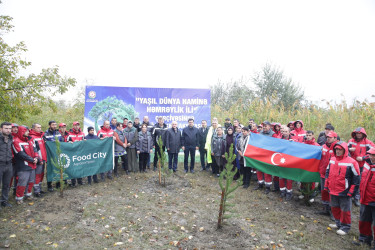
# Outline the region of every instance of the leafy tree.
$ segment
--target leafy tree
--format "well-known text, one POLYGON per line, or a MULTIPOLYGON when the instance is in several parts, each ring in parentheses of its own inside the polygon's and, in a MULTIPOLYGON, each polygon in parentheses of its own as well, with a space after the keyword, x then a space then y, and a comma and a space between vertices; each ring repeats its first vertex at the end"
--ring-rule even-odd
POLYGON ((126 117, 131 119, 131 120, 135 119, 133 118, 139 115, 138 114, 135 110, 134 106, 130 104, 126 105, 122 100, 118 100, 116 96, 110 96, 105 99, 96 103, 94 107, 89 111, 89 116, 95 119, 95 128, 97 132, 99 130, 98 121, 103 120, 101 121, 108 120, 115 115, 117 119, 122 119, 126 117))
POLYGON ((21 75, 21 71, 27 68, 32 63, 21 59, 21 54, 27 51, 26 45, 22 42, 12 46, 8 45, 3 38, 4 34, 11 32, 14 26, 11 24, 12 18, 8 16, 0 16, 0 105, 2 109, 0 116, 0 120, 11 120, 24 118, 29 114, 38 114, 44 106, 48 106, 54 110, 58 109, 52 97, 56 95, 65 93, 70 86, 75 86, 76 82, 75 78, 64 77, 60 76, 58 67, 43 69, 40 74, 30 74, 26 76, 21 75))
MULTIPOLYGON (((173 171, 167 167, 165 166, 166 160, 167 162, 165 152, 163 149, 163 142, 161 136, 160 136, 157 141, 160 151, 158 166, 159 182, 159 184, 163 186, 164 187, 166 187, 166 178, 170 176, 173 171), (163 184, 162 182, 163 179, 163 184)), ((157 153, 155 150, 155 154, 157 153)))
POLYGON ((283 72, 278 68, 267 63, 260 72, 256 73, 253 79, 255 86, 255 90, 256 96, 264 102, 271 101, 274 105, 281 106, 288 110, 294 108, 299 107, 304 99, 304 93, 299 86, 294 84, 291 78, 286 77, 283 72))
POLYGON ((218 84, 211 86, 211 104, 220 106, 222 109, 227 110, 231 109, 238 101, 240 99, 242 104, 246 106, 250 104, 251 101, 254 97, 254 92, 251 88, 248 82, 247 82, 242 79, 236 81, 227 83, 223 83, 219 82, 218 84))
POLYGON ((60 188, 60 197, 63 198, 64 182, 64 178, 65 180, 68 176, 65 172, 65 170, 66 158, 61 156, 62 151, 61 150, 60 146, 61 144, 56 135, 55 141, 56 145, 56 155, 55 159, 51 159, 52 161, 52 165, 57 169, 54 169, 55 174, 58 176, 59 176, 60 188))

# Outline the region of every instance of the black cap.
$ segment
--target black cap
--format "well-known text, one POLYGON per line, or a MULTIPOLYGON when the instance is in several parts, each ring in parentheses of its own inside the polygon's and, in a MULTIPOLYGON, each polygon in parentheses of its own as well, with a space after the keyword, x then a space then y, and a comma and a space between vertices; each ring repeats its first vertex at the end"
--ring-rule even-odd
POLYGON ((132 121, 128 121, 128 125, 129 123, 132 124, 134 123, 132 121))
POLYGON ((231 121, 231 119, 230 118, 226 118, 225 121, 231 121))
POLYGON ((94 127, 91 126, 87 128, 88 132, 91 130, 94 130, 94 127))

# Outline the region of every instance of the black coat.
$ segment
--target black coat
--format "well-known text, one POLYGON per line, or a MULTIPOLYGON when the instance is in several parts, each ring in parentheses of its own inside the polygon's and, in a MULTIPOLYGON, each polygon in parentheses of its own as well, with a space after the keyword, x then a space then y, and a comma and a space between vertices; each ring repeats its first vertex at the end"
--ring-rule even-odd
POLYGON ((5 141, 4 137, 2 133, 0 133, 0 165, 12 163, 12 147, 13 139, 12 135, 9 135, 7 144, 5 141))
POLYGON ((166 135, 166 148, 169 149, 168 153, 177 153, 180 151, 181 145, 181 132, 177 127, 177 131, 176 131, 172 128, 171 128, 167 130, 166 135))
POLYGON ((188 126, 184 128, 182 132, 182 146, 186 147, 187 146, 192 146, 197 147, 199 146, 198 141, 198 130, 195 126, 191 127, 188 126))
POLYGON ((198 136, 199 146, 200 150, 203 150, 205 146, 207 136, 209 129, 207 126, 203 132, 203 128, 202 127, 198 129, 198 136))

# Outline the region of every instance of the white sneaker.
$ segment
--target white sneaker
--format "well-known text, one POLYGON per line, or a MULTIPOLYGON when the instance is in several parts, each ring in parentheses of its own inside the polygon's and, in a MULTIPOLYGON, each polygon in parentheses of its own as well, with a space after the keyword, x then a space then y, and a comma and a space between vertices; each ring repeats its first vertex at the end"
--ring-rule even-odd
POLYGON ((329 227, 333 229, 337 229, 338 228, 336 224, 329 224, 329 227))
POLYGON ((342 235, 343 236, 347 234, 347 233, 340 229, 339 230, 338 229, 336 233, 339 235, 342 235))

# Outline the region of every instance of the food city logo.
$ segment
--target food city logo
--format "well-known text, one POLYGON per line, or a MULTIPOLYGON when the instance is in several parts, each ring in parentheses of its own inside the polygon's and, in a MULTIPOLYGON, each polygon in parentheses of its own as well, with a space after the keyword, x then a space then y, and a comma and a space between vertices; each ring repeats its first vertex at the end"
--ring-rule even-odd
POLYGON ((107 153, 105 152, 97 152, 95 153, 91 153, 87 155, 74 155, 70 158, 67 154, 63 153, 60 154, 60 162, 62 162, 64 167, 64 168, 68 168, 70 166, 71 162, 76 163, 87 161, 89 160, 103 158, 103 159, 106 158, 107 153))

